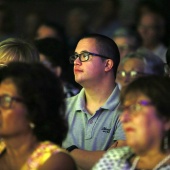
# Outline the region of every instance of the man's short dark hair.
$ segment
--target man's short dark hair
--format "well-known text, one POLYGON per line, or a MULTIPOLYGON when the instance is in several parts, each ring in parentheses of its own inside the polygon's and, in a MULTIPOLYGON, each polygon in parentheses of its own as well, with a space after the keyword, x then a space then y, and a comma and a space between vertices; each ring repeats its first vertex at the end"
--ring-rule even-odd
POLYGON ((96 40, 96 47, 99 53, 100 54, 105 56, 113 60, 114 64, 113 68, 115 79, 116 77, 117 70, 120 60, 120 56, 118 48, 115 42, 110 38, 104 35, 93 33, 94 34, 89 34, 82 37, 81 39, 90 38, 92 38, 96 40))

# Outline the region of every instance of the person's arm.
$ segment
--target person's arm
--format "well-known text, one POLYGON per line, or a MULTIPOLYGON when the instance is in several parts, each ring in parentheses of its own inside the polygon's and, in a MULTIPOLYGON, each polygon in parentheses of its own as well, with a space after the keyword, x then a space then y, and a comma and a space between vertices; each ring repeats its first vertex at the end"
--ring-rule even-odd
POLYGON ((111 145, 109 149, 112 149, 113 148, 126 146, 126 141, 124 140, 119 140, 117 141, 116 141, 111 145))
POLYGON ((69 154, 62 152, 55 154, 50 157, 40 168, 37 169, 39 170, 77 170, 77 168, 76 164, 74 160, 69 154))
MULTIPOLYGON (((77 148, 73 150, 69 153, 72 155, 76 162, 78 167, 80 167, 80 169, 87 170, 91 169, 98 160, 102 157, 105 152, 106 151, 89 151, 78 149, 77 148)), ((117 141, 113 144, 111 146, 109 149, 119 147, 127 145, 125 144, 127 143, 123 140, 119 140, 117 141)))
POLYGON ((83 170, 87 170, 91 169, 96 162, 102 157, 105 152, 106 151, 89 151, 78 149, 74 149, 74 150, 70 152, 70 153, 76 162, 77 166, 81 169, 83 170))

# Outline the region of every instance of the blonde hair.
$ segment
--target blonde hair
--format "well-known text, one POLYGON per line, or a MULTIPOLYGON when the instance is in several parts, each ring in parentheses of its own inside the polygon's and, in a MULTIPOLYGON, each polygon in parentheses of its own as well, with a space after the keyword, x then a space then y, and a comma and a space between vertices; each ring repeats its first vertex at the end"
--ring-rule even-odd
POLYGON ((28 63, 35 62, 39 62, 39 54, 36 48, 32 44, 25 41, 21 39, 15 38, 9 38, 1 42, 0 43, 0 63, 4 64, 8 63, 12 61, 20 61, 28 63))

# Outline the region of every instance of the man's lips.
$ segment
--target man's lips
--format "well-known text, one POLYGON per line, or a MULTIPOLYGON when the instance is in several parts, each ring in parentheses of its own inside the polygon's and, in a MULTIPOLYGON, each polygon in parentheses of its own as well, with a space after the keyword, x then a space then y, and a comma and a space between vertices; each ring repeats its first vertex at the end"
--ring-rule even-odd
POLYGON ((80 69, 74 68, 74 72, 84 72, 80 69))

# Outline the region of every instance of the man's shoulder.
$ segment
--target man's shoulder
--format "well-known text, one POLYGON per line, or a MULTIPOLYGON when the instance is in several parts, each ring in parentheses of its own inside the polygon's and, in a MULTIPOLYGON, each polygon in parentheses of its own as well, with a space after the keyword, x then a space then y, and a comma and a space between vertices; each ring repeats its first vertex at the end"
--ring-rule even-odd
POLYGON ((79 92, 77 95, 70 97, 69 97, 65 99, 66 103, 66 106, 71 105, 72 105, 77 102, 79 94, 79 92))

